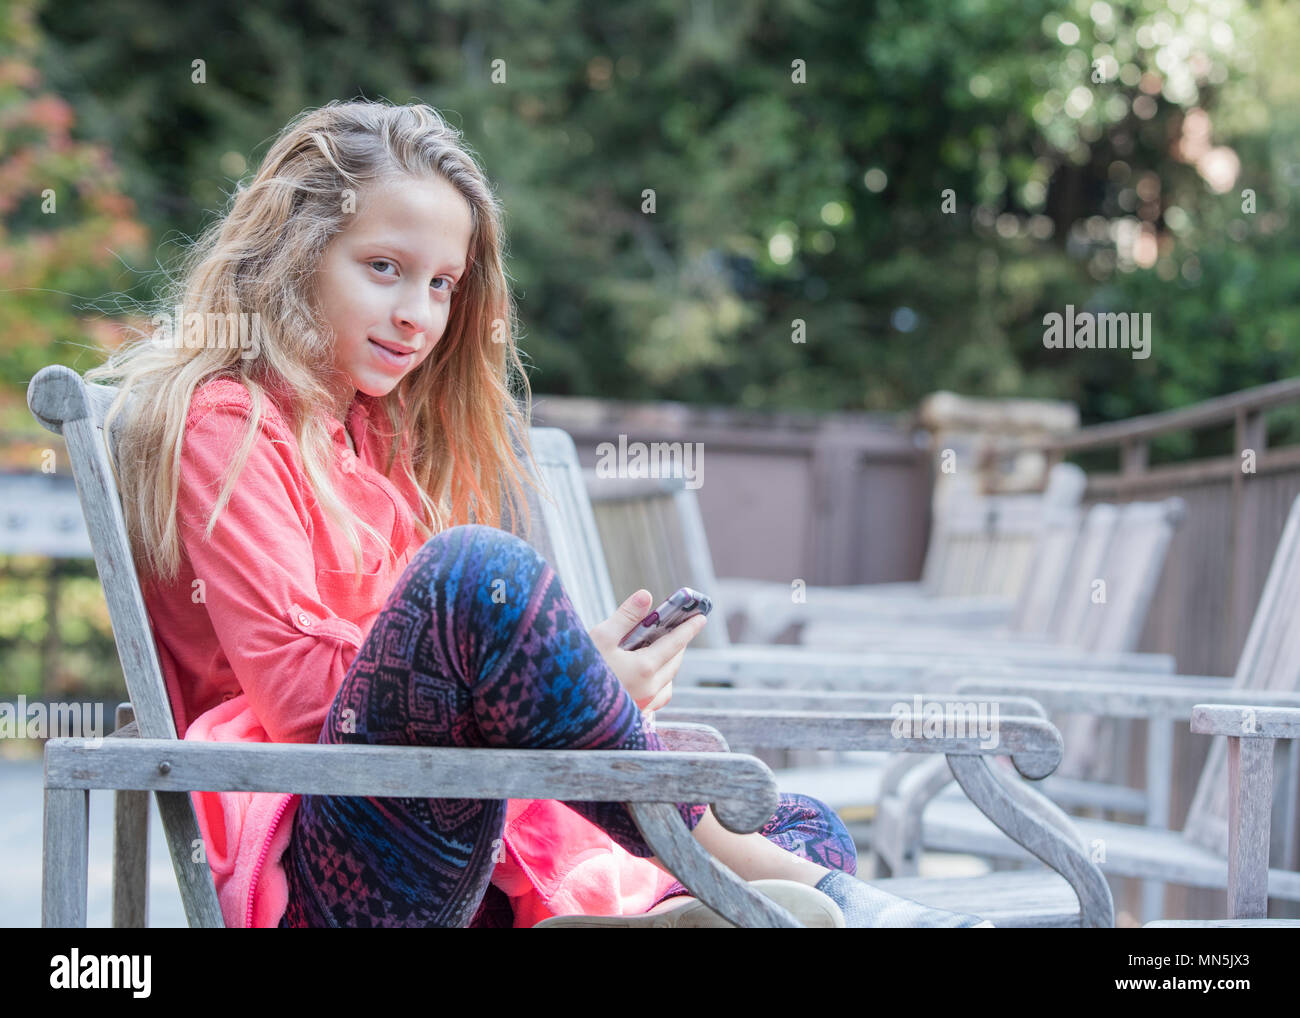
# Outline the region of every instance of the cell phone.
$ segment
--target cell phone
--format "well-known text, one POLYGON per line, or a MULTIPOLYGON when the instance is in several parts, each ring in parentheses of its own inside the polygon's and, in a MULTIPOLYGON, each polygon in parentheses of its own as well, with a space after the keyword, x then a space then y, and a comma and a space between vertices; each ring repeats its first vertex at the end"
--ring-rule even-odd
POLYGON ((623 650, 637 650, 650 645, 688 619, 697 615, 708 615, 712 608, 711 600, 705 595, 688 587, 681 587, 673 594, 642 620, 618 645, 623 650))

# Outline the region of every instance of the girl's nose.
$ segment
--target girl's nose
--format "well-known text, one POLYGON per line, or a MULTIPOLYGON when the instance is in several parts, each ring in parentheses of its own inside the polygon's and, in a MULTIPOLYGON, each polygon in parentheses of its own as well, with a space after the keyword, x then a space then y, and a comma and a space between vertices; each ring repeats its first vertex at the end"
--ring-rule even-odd
POLYGON ((394 324, 403 330, 412 334, 427 332, 432 328, 432 314, 428 308, 418 309, 409 304, 404 304, 394 310, 393 317, 394 324))

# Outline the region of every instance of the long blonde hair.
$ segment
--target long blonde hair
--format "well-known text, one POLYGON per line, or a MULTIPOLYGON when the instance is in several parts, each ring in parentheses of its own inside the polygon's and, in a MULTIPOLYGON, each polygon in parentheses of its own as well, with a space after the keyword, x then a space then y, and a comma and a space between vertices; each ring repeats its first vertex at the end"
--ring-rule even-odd
POLYGON ((520 459, 533 460, 528 435, 532 396, 515 341, 516 310, 502 263, 503 229, 500 204, 458 131, 426 104, 400 106, 360 100, 328 104, 299 114, 281 131, 250 184, 237 187, 226 213, 196 241, 158 304, 165 316, 176 306, 201 315, 259 314, 260 349, 250 358, 238 343, 159 343, 140 332, 85 377, 117 383, 122 389, 109 414, 106 431, 115 427, 118 480, 135 561, 143 573, 174 581, 182 558, 176 515, 183 434, 192 395, 207 379, 222 375, 246 386, 253 402, 249 424, 206 527, 209 536, 253 447, 269 389, 281 395, 312 491, 328 514, 344 527, 361 572, 360 527, 391 555, 386 537, 348 510, 328 478, 332 452, 325 408, 336 403, 336 383, 319 366, 332 364, 332 336, 323 334, 315 308, 312 279, 330 240, 343 230, 366 189, 397 176, 444 178, 465 198, 473 216, 468 265, 457 289, 444 334, 428 357, 380 401, 392 437, 384 472, 391 477, 395 466, 413 481, 422 500, 418 525, 422 538, 459 523, 530 525, 522 481, 533 484, 520 459))

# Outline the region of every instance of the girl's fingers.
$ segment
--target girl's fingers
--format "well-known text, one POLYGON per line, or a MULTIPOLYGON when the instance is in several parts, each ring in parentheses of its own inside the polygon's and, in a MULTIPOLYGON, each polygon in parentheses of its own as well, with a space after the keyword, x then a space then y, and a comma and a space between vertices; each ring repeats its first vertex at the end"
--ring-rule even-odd
POLYGON ((674 657, 682 653, 690 642, 707 624, 707 616, 697 615, 678 626, 669 633, 648 647, 636 652, 646 655, 645 661, 657 672, 674 657))
POLYGON ((678 670, 685 653, 684 648, 663 666, 657 669, 649 680, 645 684, 645 688, 650 690, 650 701, 641 709, 646 710, 656 710, 663 706, 671 696, 671 689, 672 681, 678 670))
POLYGON ((655 687, 663 687, 670 686, 680 667, 685 653, 685 648, 676 654, 655 673, 654 682, 655 687))
POLYGON ((672 695, 672 684, 670 680, 645 709, 650 711, 654 711, 666 706, 671 699, 672 695))
POLYGON ((611 616, 590 629, 588 634, 592 641, 603 654, 612 649, 631 632, 645 615, 653 601, 648 592, 642 589, 627 598, 611 616), (647 595, 643 600, 637 597, 641 594, 647 595))

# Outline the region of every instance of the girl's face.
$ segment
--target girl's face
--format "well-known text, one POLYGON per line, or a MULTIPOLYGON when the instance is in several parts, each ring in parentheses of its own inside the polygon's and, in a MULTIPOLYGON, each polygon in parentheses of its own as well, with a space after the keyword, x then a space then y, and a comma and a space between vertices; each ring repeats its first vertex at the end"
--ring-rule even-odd
POLYGON ((335 337, 334 365, 349 380, 339 410, 346 410, 357 390, 372 396, 384 396, 426 359, 445 331, 455 288, 466 269, 472 226, 470 206, 455 188, 442 178, 418 179, 405 176, 374 185, 359 203, 351 223, 328 244, 316 277, 317 308, 335 337))

